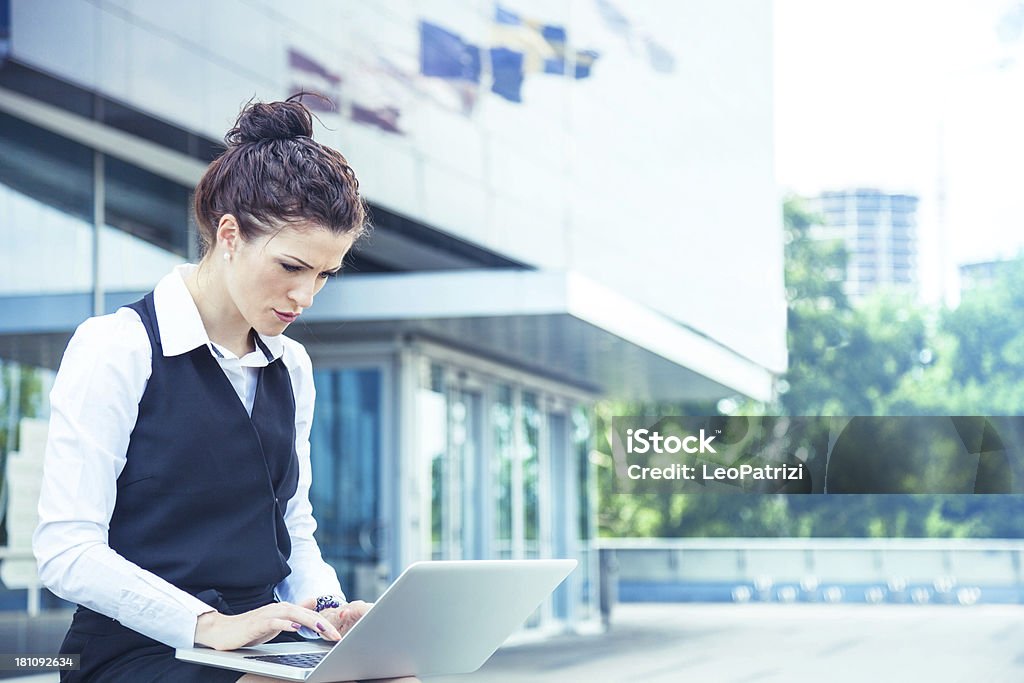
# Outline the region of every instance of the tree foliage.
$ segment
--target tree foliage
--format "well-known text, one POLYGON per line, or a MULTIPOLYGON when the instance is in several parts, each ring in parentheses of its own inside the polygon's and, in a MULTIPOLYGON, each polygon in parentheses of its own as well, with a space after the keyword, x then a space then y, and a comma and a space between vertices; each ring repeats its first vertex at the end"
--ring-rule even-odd
MULTIPOLYGON (((818 222, 794 197, 783 203, 789 370, 780 380, 778 396, 771 405, 738 403, 745 414, 809 415, 1024 415, 1024 258, 1007 264, 994 283, 967 291, 956 309, 932 310, 917 303, 908 292, 881 290, 853 305, 844 292, 847 256, 843 242, 820 239, 815 229, 818 222)), ((660 493, 640 495, 611 494, 612 460, 607 434, 611 415, 713 415, 714 406, 603 404, 597 412, 598 428, 607 435, 596 444, 599 466, 600 511, 599 526, 605 536, 717 536, 1024 537, 1024 497, 1015 495, 901 495, 775 496, 660 493)))

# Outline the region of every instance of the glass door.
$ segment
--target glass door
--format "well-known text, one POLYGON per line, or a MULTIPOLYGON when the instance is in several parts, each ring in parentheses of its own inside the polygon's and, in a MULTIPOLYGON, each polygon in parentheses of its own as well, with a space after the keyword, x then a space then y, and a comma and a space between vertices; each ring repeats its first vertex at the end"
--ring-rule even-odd
POLYGON ((561 557, 581 559, 581 568, 525 622, 527 630, 571 622, 587 614, 592 577, 586 551, 590 541, 591 516, 586 445, 589 441, 580 401, 521 375, 473 368, 472 362, 440 355, 444 360, 424 354, 417 359, 416 419, 415 450, 424 484, 419 535, 433 559, 532 559, 561 557))
POLYGON ((318 524, 316 537, 325 560, 335 567, 346 593, 363 599, 373 599, 379 592, 378 568, 382 558, 382 533, 379 508, 382 453, 384 374, 382 367, 351 367, 339 369, 317 370, 314 375, 317 390, 314 420, 310 436, 312 471, 311 501, 318 524))

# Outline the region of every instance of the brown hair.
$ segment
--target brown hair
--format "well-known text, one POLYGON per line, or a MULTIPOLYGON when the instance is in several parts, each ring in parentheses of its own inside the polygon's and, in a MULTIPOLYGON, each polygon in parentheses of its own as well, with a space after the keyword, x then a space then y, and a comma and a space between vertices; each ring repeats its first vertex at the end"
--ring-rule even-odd
POLYGON ((287 223, 311 222, 336 234, 354 233, 357 239, 367 228, 367 210, 358 192, 359 184, 353 170, 341 152, 313 141, 313 116, 301 99, 306 93, 298 93, 283 101, 266 103, 250 101, 240 113, 234 126, 225 136, 226 151, 211 163, 196 187, 194 195, 194 207, 203 256, 216 244, 216 233, 221 216, 229 213, 237 219, 243 239, 249 240, 280 229, 287 223))

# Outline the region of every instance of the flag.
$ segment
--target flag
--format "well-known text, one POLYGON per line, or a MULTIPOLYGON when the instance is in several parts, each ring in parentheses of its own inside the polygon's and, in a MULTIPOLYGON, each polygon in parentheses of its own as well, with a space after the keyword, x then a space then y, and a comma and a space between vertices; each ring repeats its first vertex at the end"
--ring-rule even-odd
POLYGON ((648 36, 644 41, 648 54, 648 60, 654 70, 663 73, 671 73, 675 67, 675 57, 668 49, 657 43, 648 36))
POLYGON ((501 47, 490 49, 491 66, 493 77, 492 92, 511 102, 522 102, 521 89, 524 79, 524 57, 523 53, 501 47))
POLYGON ((598 53, 592 50, 582 50, 576 52, 574 63, 574 78, 579 79, 590 77, 591 68, 598 57, 598 53))
POLYGON ((362 123, 374 126, 384 131, 399 134, 405 134, 399 127, 398 122, 400 111, 397 107, 388 107, 372 108, 366 107, 353 103, 351 110, 351 119, 356 122, 362 123))
POLYGON ((559 75, 570 75, 577 79, 589 77, 590 69, 599 54, 593 50, 572 51, 575 67, 570 67, 568 60, 567 31, 563 26, 545 24, 538 20, 524 17, 498 6, 495 12, 493 39, 494 45, 521 53, 523 57, 523 73, 543 73, 559 75))
POLYGON ((480 49, 464 40, 458 35, 430 22, 421 20, 419 24, 420 30, 420 66, 422 75, 451 79, 479 82, 481 70, 480 49))
POLYGON ((676 58, 670 50, 658 42, 647 32, 637 27, 609 0, 594 0, 599 13, 608 29, 625 39, 633 51, 637 41, 642 44, 645 51, 647 60, 652 69, 661 73, 670 73, 674 71, 676 58))
MULTIPOLYGON (((485 48, 491 72, 491 92, 511 102, 522 103, 522 87, 527 74, 544 73, 570 76, 577 79, 589 77, 598 53, 592 50, 568 50, 566 29, 562 26, 545 24, 537 20, 524 17, 497 5, 494 15, 490 45, 485 48), (572 55, 571 62, 566 55, 572 55)), ((420 20, 420 74, 438 79, 450 88, 460 87, 461 109, 466 114, 472 111, 482 77, 481 48, 466 41, 460 35, 431 22, 420 20)))
MULTIPOLYGON (((559 54, 554 45, 544 36, 546 27, 538 21, 524 18, 499 6, 495 10, 494 22, 492 26, 492 48, 502 48, 520 53, 522 57, 524 73, 535 73, 543 71, 546 61, 557 58, 559 54)), ((561 31, 564 39, 564 30, 561 31)))
POLYGON ((288 63, 292 92, 307 91, 321 95, 327 98, 313 97, 305 97, 301 98, 304 104, 314 111, 330 113, 336 111, 336 105, 340 98, 341 77, 316 60, 293 47, 288 48, 288 63))
POLYGON ((600 14, 606 25, 610 30, 624 37, 629 38, 632 33, 632 25, 628 18, 619 11, 612 3, 607 0, 595 0, 596 5, 600 14))
POLYGON ((552 74, 565 74, 567 66, 566 64, 565 55, 567 40, 567 35, 564 27, 552 26, 543 26, 542 35, 547 42, 552 46, 556 54, 555 58, 550 58, 545 61, 544 72, 552 74))

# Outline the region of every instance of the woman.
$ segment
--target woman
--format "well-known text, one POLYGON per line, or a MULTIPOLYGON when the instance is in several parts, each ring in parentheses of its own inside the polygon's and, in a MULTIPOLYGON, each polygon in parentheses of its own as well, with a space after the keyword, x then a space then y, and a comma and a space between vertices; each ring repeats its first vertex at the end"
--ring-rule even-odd
POLYGON ((81 654, 81 671, 63 673, 65 681, 257 681, 261 677, 175 661, 172 648, 200 645, 223 649, 305 636, 335 640, 368 609, 364 602, 346 603, 334 570, 324 562, 313 536, 315 525, 308 497, 310 482, 309 439, 314 393, 310 360, 302 346, 281 334, 306 309, 365 229, 366 215, 354 172, 340 153, 313 141, 311 112, 294 97, 284 102, 248 104, 226 137, 227 151, 211 164, 195 190, 195 212, 204 254, 200 264, 175 267, 145 298, 112 314, 85 320, 69 343, 51 394, 51 417, 35 550, 43 583, 59 596, 80 605, 60 651, 81 654))

